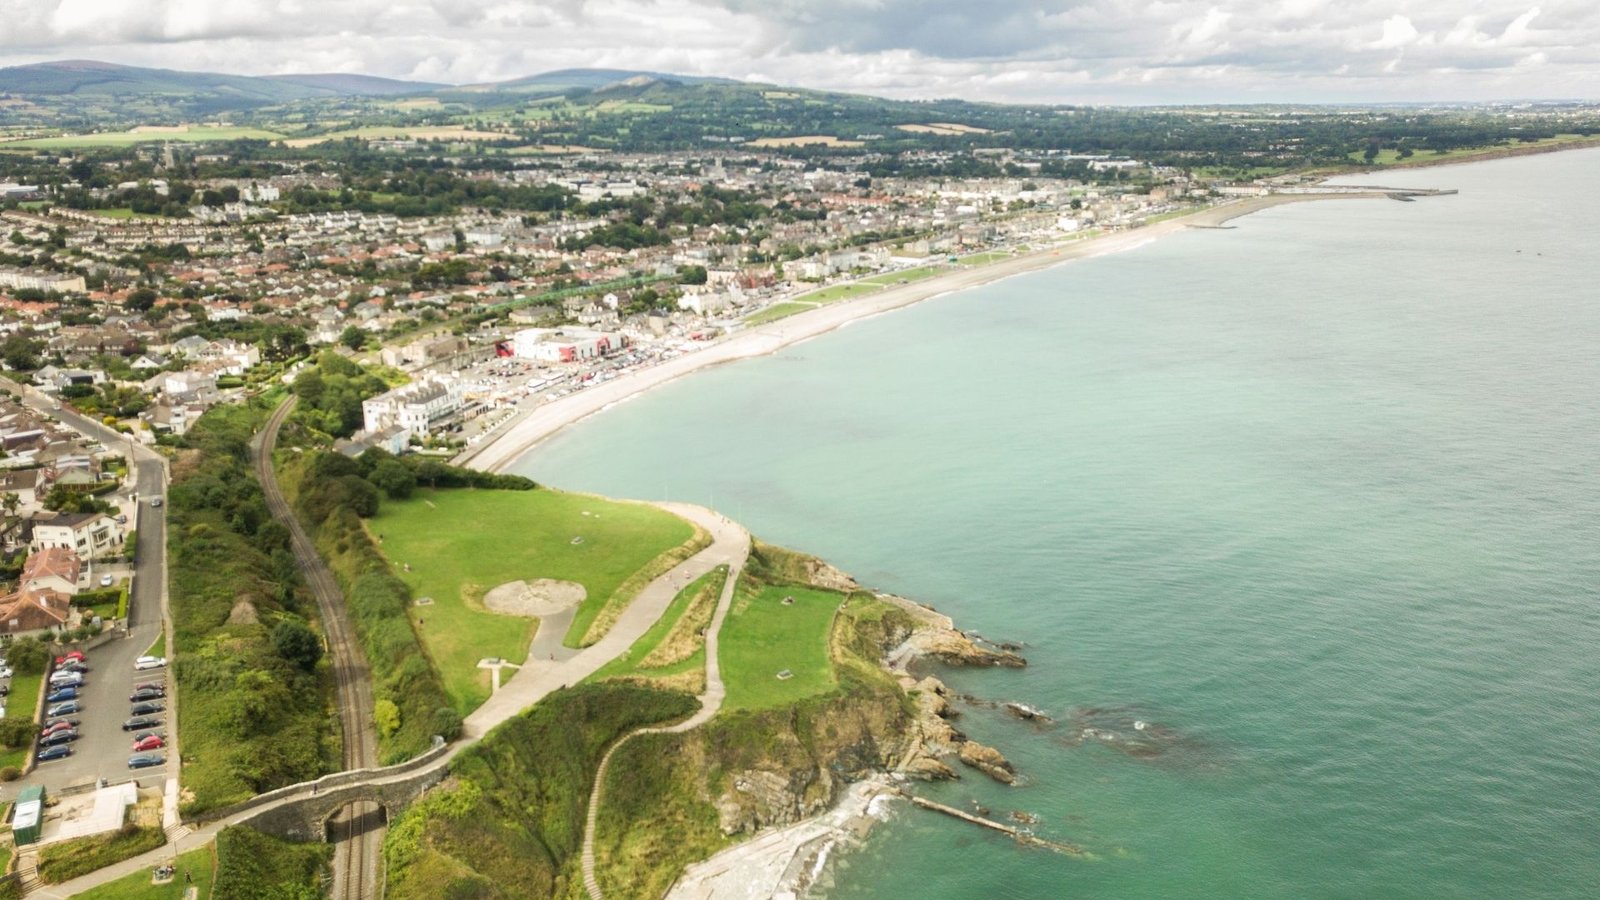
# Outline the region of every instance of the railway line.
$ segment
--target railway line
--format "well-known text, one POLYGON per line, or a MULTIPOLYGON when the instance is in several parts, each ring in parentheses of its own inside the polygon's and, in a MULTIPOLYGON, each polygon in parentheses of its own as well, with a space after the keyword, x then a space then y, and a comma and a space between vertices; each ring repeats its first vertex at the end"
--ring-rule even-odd
MULTIPOLYGON (((272 413, 253 446, 253 464, 271 514, 289 530, 292 548, 303 575, 315 596, 330 652, 343 745, 343 767, 347 770, 377 766, 377 741, 370 712, 373 708, 370 677, 365 660, 348 621, 342 592, 282 493, 271 462, 279 431, 296 402, 291 395, 272 413)), ((385 825, 381 808, 370 803, 353 803, 329 821, 329 837, 334 843, 332 900, 378 900, 381 896, 381 846, 385 825)))

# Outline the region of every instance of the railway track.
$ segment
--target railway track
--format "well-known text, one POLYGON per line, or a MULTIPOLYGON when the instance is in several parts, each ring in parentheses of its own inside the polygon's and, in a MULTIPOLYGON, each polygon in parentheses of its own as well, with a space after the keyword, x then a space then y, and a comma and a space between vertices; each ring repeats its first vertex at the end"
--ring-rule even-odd
MULTIPOLYGON (((279 431, 295 404, 292 395, 274 411, 256 440, 253 463, 271 514, 289 530, 292 548, 305 579, 315 595, 330 650, 343 743, 343 763, 345 770, 377 766, 377 741, 370 713, 372 706, 370 678, 364 658, 347 620, 343 594, 283 495, 271 463, 279 431)), ((380 863, 384 825, 381 807, 367 803, 355 803, 335 815, 329 824, 330 838, 335 842, 332 900, 378 900, 382 894, 380 863)))

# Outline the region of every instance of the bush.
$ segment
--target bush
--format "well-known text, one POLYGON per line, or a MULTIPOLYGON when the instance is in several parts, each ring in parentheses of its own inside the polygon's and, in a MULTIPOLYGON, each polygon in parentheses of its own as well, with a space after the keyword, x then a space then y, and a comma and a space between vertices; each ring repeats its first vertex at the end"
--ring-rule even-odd
POLYGON ((167 843, 165 835, 160 827, 141 827, 128 824, 110 835, 98 835, 47 845, 39 851, 38 876, 45 883, 60 883, 152 850, 167 843))
POLYGON ((7 653, 7 658, 14 671, 21 675, 43 674, 51 658, 49 647, 35 637, 24 637, 13 641, 7 653))
POLYGON ((332 853, 331 845, 319 843, 304 844, 280 840, 243 825, 222 829, 216 840, 217 869, 212 896, 232 900, 292 900, 304 897, 322 897, 320 882, 332 853))
POLYGON ((38 734, 38 727, 31 717, 31 710, 28 716, 8 716, 0 721, 0 745, 10 749, 29 746, 38 734))
POLYGON ((15 766, 5 766, 0 768, 0 782, 9 782, 17 780, 21 775, 21 771, 15 766))

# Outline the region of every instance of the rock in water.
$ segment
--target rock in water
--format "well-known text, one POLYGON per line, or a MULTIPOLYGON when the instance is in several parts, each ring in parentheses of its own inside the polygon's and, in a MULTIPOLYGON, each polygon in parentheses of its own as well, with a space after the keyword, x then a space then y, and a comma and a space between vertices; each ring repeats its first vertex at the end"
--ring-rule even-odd
POLYGON ((957 756, 963 763, 981 771, 1004 784, 1014 784, 1016 777, 1015 769, 997 749, 971 741, 961 743, 957 756))

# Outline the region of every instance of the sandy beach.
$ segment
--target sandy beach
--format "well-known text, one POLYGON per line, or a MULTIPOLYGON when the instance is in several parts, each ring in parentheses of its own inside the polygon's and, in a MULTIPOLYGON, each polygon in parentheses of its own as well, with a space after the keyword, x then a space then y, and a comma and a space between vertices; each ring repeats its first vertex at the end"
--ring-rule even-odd
POLYGON ((706 367, 769 354, 787 346, 831 331, 848 323, 941 296, 1064 263, 1129 250, 1191 227, 1218 227, 1232 219, 1274 206, 1315 200, 1381 198, 1384 193, 1341 193, 1337 194, 1277 194, 1234 201, 1144 227, 1066 243, 983 266, 959 270, 854 299, 836 302, 764 325, 737 331, 696 351, 648 368, 636 370, 604 383, 539 406, 491 438, 463 452, 454 462, 487 471, 501 471, 559 430, 622 401, 706 367))

